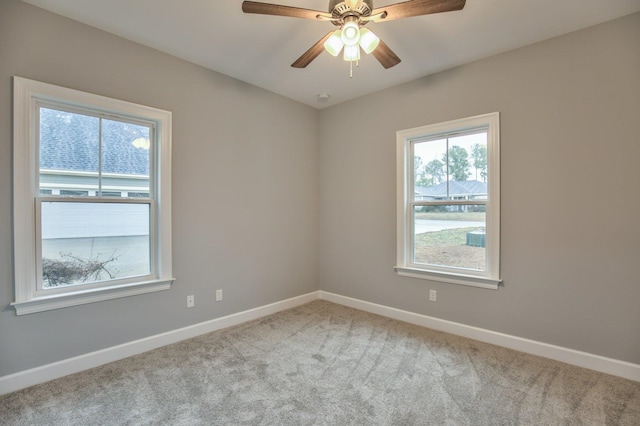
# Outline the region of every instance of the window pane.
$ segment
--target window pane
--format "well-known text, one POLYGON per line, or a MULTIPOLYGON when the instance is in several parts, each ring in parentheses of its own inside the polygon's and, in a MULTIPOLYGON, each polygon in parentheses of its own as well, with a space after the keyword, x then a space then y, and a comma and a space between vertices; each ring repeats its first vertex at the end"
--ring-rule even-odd
POLYGON ((84 191, 83 195, 88 195, 88 190, 98 190, 99 150, 99 119, 95 117, 45 108, 40 108, 39 145, 40 167, 40 189, 45 190, 55 188, 68 188, 68 190, 80 190, 84 191))
POLYGON ((440 199, 447 196, 446 187, 446 163, 442 161, 446 154, 447 144, 447 139, 441 139, 424 142, 420 142, 414 143, 414 196, 416 200, 427 200, 440 199))
POLYGON ((487 199, 487 131, 414 143, 414 200, 419 201, 481 199, 487 199))
POLYGON ((447 205, 445 206, 418 206, 414 207, 413 223, 414 231, 413 263, 460 268, 482 271, 486 270, 486 255, 485 240, 486 220, 485 205, 447 205))
POLYGON ((102 123, 102 137, 103 141, 102 152, 103 190, 107 191, 138 192, 149 192, 150 148, 150 127, 118 121, 104 119, 102 123))
POLYGON ((478 181, 486 183, 487 173, 487 131, 483 131, 477 133, 451 137, 449 138, 448 159, 449 180, 458 182, 473 181, 478 181))
POLYGON ((150 204, 52 202, 41 202, 43 286, 45 289, 66 285, 83 284, 113 279, 118 279, 149 275, 151 270, 150 263, 150 240, 149 236, 150 204))

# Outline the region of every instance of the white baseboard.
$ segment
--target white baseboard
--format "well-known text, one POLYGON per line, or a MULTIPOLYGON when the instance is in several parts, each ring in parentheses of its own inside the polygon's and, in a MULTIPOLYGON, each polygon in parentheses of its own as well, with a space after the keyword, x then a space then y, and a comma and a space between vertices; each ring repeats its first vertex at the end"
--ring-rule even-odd
POLYGON ((543 357, 640 382, 640 365, 522 338, 436 318, 323 291, 317 291, 310 293, 201 323, 75 357, 5 376, 0 377, 0 395, 12 392, 115 361, 187 339, 263 317, 319 299, 325 300, 357 309, 414 324, 543 357))
POLYGON ((640 365, 540 342, 462 324, 368 302, 327 292, 320 291, 320 299, 391 318, 460 336, 551 359, 640 382, 640 365))
POLYGON ((0 377, 0 395, 8 393, 52 380, 71 374, 79 372, 177 342, 204 334, 236 325, 310 302, 319 298, 319 291, 311 293, 223 317, 134 341, 49 364, 9 375, 0 377))

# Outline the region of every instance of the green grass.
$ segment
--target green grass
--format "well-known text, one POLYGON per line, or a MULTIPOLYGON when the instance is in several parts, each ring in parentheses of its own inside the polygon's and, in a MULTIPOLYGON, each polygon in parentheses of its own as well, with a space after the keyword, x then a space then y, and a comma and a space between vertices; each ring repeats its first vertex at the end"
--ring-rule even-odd
POLYGON ((416 219, 429 220, 440 220, 463 221, 485 221, 486 213, 482 212, 419 212, 415 214, 416 219))
POLYGON ((458 228, 453 229, 419 234, 415 236, 415 242, 416 248, 421 247, 431 247, 454 246, 466 245, 466 234, 477 229, 478 228, 458 228))

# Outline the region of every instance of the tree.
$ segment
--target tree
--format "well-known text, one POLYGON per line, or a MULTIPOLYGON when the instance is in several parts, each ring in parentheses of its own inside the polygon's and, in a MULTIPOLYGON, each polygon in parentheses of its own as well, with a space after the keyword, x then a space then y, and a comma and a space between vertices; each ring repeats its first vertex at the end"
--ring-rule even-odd
POLYGON ((425 165, 423 170, 426 177, 427 184, 430 186, 434 186, 442 182, 445 176, 444 165, 440 160, 434 159, 425 165))
POLYGON ((449 148, 448 153, 443 156, 443 161, 448 164, 448 173, 451 178, 456 181, 466 181, 470 174, 469 170, 470 166, 468 156, 469 156, 466 150, 460 146, 454 145, 449 148))
POLYGON ((105 266, 119 258, 114 255, 103 261, 96 259, 86 259, 75 256, 68 253, 61 253, 61 259, 52 259, 42 258, 43 280, 45 283, 45 287, 54 287, 66 284, 83 283, 87 282, 91 279, 95 281, 99 280, 102 274, 105 273, 111 279, 115 278, 114 274, 105 266))
POLYGON ((488 164, 487 159, 487 146, 479 144, 472 145, 471 157, 473 162, 473 166, 475 169, 475 179, 478 180, 478 171, 483 182, 486 182, 487 176, 487 168, 488 164))
POLYGON ((414 186, 428 186, 424 170, 423 161, 421 157, 415 155, 414 160, 414 186))

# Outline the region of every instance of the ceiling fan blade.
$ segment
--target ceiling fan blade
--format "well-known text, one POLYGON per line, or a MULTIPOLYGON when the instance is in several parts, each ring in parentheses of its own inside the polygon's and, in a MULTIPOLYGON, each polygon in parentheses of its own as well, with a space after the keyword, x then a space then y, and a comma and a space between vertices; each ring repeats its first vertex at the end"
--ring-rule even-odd
POLYGON ((377 22, 381 22, 416 16, 460 10, 464 8, 466 0, 412 0, 374 9, 372 15, 383 13, 383 17, 374 20, 377 22))
POLYGON ((334 31, 330 31, 320 40, 316 43, 297 59, 291 66, 295 68, 304 68, 307 66, 317 57, 324 51, 324 44, 327 39, 332 35, 334 31))
POLYGON ((378 45, 372 53, 374 57, 378 60, 385 69, 391 68, 401 62, 401 60, 381 39, 378 45))
POLYGON ((249 1, 243 1, 242 6, 243 13, 247 13, 282 16, 316 20, 319 18, 317 17, 326 18, 332 18, 331 14, 324 12, 308 9, 287 6, 274 4, 249 1))

